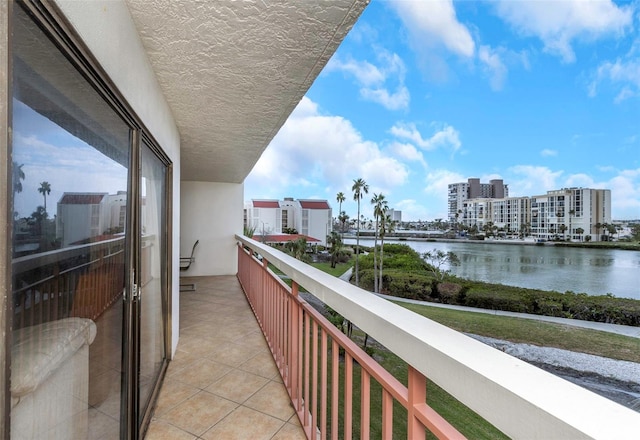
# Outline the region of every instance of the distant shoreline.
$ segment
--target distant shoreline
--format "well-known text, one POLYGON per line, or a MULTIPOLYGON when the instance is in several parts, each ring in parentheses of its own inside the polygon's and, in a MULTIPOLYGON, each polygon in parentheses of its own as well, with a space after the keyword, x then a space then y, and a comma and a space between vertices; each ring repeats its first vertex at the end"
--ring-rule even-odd
MULTIPOLYGON (((640 251, 640 243, 618 242, 604 242, 605 244, 599 244, 603 242, 562 242, 551 241, 537 242, 534 238, 518 239, 490 239, 479 240, 460 238, 431 237, 402 235, 395 234, 385 237, 385 242, 389 241, 398 242, 412 241, 423 242, 439 242, 460 243, 485 244, 530 245, 568 247, 572 247, 594 249, 612 249, 623 250, 640 251)), ((367 234, 368 235, 360 235, 360 240, 373 241, 375 236, 367 234)), ((343 239, 356 239, 356 234, 344 234, 343 239)))

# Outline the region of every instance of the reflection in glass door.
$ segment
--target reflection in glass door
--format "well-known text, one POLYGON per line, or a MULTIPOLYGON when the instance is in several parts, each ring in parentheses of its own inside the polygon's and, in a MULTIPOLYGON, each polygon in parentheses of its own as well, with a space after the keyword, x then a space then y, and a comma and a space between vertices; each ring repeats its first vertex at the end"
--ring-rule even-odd
POLYGON ((149 408, 150 400, 166 359, 165 332, 166 328, 165 321, 167 306, 167 270, 165 260, 167 240, 166 213, 166 165, 158 158, 147 144, 143 141, 141 154, 140 219, 140 264, 139 273, 140 291, 139 308, 140 312, 139 329, 139 393, 140 411, 139 424, 141 424, 149 408))
POLYGON ((11 332, 12 336, 10 375, 10 438, 31 439, 87 439, 118 438, 120 432, 123 337, 123 294, 125 287, 129 233, 125 227, 128 201, 126 191, 129 179, 130 127, 78 71, 23 10, 15 3, 13 15, 12 159, 13 187, 11 332))

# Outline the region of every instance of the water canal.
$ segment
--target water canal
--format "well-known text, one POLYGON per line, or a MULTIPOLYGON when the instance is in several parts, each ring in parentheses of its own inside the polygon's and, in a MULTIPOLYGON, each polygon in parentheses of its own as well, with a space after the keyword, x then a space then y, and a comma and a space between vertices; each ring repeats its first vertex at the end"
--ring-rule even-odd
MULTIPOLYGON (((400 241, 391 239, 384 242, 407 244, 420 253, 435 249, 454 252, 462 263, 458 266, 450 267, 452 274, 469 279, 515 286, 546 290, 583 292, 592 295, 598 295, 610 293, 618 297, 640 299, 640 251, 608 249, 595 249, 568 247, 525 245, 461 241, 450 242, 400 241)), ((373 246, 373 240, 361 238, 360 243, 365 246, 373 246)), ((345 244, 355 244, 355 239, 345 239, 345 244)))

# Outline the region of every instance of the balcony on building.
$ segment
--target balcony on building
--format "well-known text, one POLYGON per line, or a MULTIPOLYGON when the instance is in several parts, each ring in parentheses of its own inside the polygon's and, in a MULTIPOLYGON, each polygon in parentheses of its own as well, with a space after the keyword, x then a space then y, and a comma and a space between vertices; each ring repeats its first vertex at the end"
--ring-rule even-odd
MULTIPOLYGON (((637 437, 640 414, 601 397, 292 258, 275 249, 243 235, 244 180, 367 5, 368 0, 220 2, 137 0, 81 2, 54 0, 41 8, 55 10, 71 31, 60 38, 59 45, 78 40, 91 56, 87 63, 105 75, 104 85, 115 90, 108 98, 139 118, 138 130, 146 130, 170 162, 166 252, 160 257, 169 269, 169 307, 164 311, 169 362, 150 416, 146 438, 268 438, 396 438, 398 428, 409 439, 424 439, 427 431, 439 438, 461 438, 465 435, 434 410, 426 384, 434 383, 510 438, 543 439, 580 438, 621 439, 637 437), (300 294, 303 289, 308 299, 325 304, 406 363, 406 383, 397 379, 342 333, 300 294), (190 255, 195 242, 199 243, 188 270, 180 272, 180 256, 190 255), (271 271, 269 263, 292 281, 290 287, 271 271), (380 413, 371 412, 373 398, 380 401, 380 413), (181 292, 181 283, 193 287, 181 292)), ((83 313, 97 320, 118 301, 126 290, 122 267, 126 266, 123 237, 114 237, 14 259, 13 274, 50 265, 45 282, 65 287, 64 276, 74 276, 75 266, 56 267, 59 261, 95 264, 96 274, 88 282, 76 277, 69 283, 81 287, 102 277, 112 280, 117 290, 101 289, 101 298, 83 313)), ((24 294, 13 309, 25 329, 35 322, 35 297, 24 294)), ((73 308, 55 286, 56 307, 38 312, 38 319, 48 312, 54 321, 61 309, 73 318, 73 308)), ((88 329, 82 346, 90 344, 96 334, 88 329)), ((118 415, 136 410, 134 405, 114 415, 117 436, 118 415)), ((145 432, 145 423, 135 421, 133 431, 145 432)), ((7 363, 0 373, 4 383, 11 365, 7 363)), ((0 26, 0 33, 8 38, 7 26, 0 26)), ((85 421, 84 431, 98 426, 85 421)), ((26 414, 27 425, 38 417, 26 414)), ((114 373, 117 377, 121 363, 115 362, 114 373)), ((21 438, 17 428, 11 438, 21 438)), ((140 253, 146 249, 141 237, 140 253)))

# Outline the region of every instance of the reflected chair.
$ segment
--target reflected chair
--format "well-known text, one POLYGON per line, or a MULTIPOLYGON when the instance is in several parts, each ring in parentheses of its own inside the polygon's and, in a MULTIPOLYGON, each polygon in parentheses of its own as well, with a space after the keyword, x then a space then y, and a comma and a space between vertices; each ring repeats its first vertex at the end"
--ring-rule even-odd
MULTIPOLYGON (((196 248, 200 242, 197 239, 192 248, 191 253, 189 257, 180 257, 180 271, 185 271, 189 269, 191 265, 195 260, 194 256, 196 248)), ((195 283, 188 283, 182 284, 181 282, 180 287, 180 291, 196 291, 195 283)))

